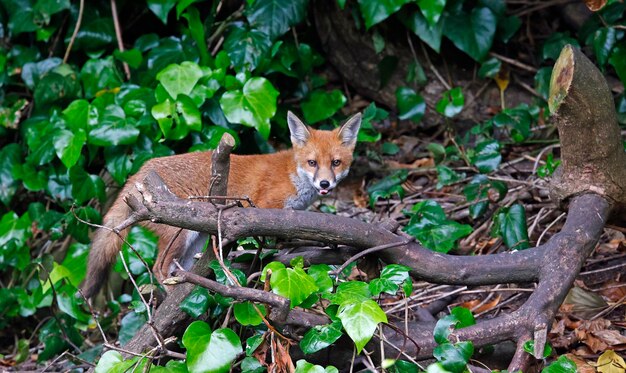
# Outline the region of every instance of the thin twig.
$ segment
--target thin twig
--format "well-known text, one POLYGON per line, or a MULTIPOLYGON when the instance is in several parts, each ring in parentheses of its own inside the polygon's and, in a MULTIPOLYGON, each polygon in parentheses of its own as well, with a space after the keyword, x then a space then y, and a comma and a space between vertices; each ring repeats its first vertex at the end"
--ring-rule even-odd
POLYGON ((84 0, 80 0, 79 7, 77 22, 69 42, 63 59, 63 64, 67 63, 68 58, 76 37, 81 25, 84 9, 84 0))
MULTIPOLYGON (((118 49, 122 52, 125 50, 124 48, 121 30, 116 4, 116 0, 111 0, 111 9, 114 26, 117 41, 118 45, 118 49)), ((127 80, 131 80, 131 74, 129 66, 124 60, 123 62, 123 66, 127 80)))

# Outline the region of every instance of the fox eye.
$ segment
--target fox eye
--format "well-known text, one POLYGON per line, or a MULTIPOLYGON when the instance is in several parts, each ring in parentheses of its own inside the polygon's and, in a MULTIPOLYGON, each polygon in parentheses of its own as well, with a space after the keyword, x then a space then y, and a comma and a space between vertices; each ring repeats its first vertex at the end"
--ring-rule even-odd
POLYGON ((308 160, 308 165, 311 167, 315 167, 317 166, 317 162, 314 160, 308 160))
POLYGON ((341 164, 341 160, 337 159, 334 160, 333 159, 331 163, 333 167, 337 167, 341 164))

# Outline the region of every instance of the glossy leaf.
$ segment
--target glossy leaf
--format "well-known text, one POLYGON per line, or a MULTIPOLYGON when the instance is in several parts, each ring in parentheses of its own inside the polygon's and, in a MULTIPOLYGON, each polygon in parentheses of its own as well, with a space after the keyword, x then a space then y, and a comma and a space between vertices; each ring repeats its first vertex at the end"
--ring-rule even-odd
POLYGON ((613 66, 618 76, 624 85, 626 82, 626 43, 620 41, 613 49, 609 59, 609 63, 613 66))
POLYGON ((365 20, 365 24, 367 29, 371 28, 374 25, 381 22, 400 9, 409 0, 358 0, 362 16, 365 20))
POLYGON ((256 77, 247 81, 241 90, 226 91, 220 99, 220 105, 228 121, 232 123, 237 123, 256 128, 265 139, 269 137, 270 125, 269 120, 273 117, 276 111, 276 104, 278 92, 274 87, 266 78, 256 77))
POLYGON ((224 42, 224 49, 228 54, 236 70, 246 69, 252 71, 258 66, 262 58, 270 49, 272 44, 268 34, 257 29, 247 29, 244 27, 234 26, 228 34, 224 42))
POLYGON ((338 340, 343 335, 340 322, 336 321, 327 325, 320 325, 312 327, 304 336, 299 345, 302 350, 305 354, 311 354, 326 348, 338 340))
POLYGON ((55 133, 53 138, 54 146, 57 155, 61 160, 65 167, 70 168, 75 165, 81 155, 81 151, 86 142, 86 134, 82 129, 75 132, 63 129, 61 129, 55 133))
POLYGON ((466 366, 474 351, 473 342, 465 341, 454 344, 448 343, 441 344, 433 349, 433 356, 442 364, 443 368, 450 372, 461 373, 466 370, 466 366))
POLYGON ((418 239, 425 247, 438 252, 447 253, 455 246, 457 240, 468 235, 472 232, 472 227, 468 225, 458 223, 447 219, 443 210, 435 201, 424 201, 413 206, 410 213, 411 218, 404 231, 418 239))
POLYGON ((249 325, 254 326, 259 325, 263 322, 260 315, 258 314, 257 310, 264 316, 267 314, 265 306, 261 304, 257 305, 250 302, 243 302, 239 303, 235 303, 233 306, 234 315, 237 321, 242 325, 247 326, 249 325))
POLYGON ((147 0, 148 8, 160 19, 163 24, 167 24, 168 15, 170 11, 176 4, 178 0, 147 0))
POLYGON ((177 99, 178 95, 181 94, 189 96, 196 84, 203 75, 202 69, 194 62, 185 61, 180 64, 173 64, 160 71, 157 75, 156 78, 163 86, 172 99, 177 99))
POLYGON ((188 326, 182 338, 182 342, 187 350, 187 366, 190 373, 217 373, 228 372, 232 363, 239 353, 243 352, 242 346, 238 336, 230 329, 218 329, 212 332, 208 324, 202 321, 196 321, 188 326))
POLYGON ((541 373, 577 373, 577 367, 575 363, 564 355, 562 355, 555 361, 543 369, 542 369, 541 373))
POLYGON ((397 89, 396 94, 400 119, 409 119, 415 122, 419 122, 425 113, 426 107, 424 99, 412 89, 407 87, 402 87, 397 89))
POLYGON ((19 184, 18 180, 14 176, 14 170, 18 167, 21 162, 21 150, 18 144, 14 144, 5 145, 0 151, 0 201, 8 206, 16 192, 19 184))
POLYGON ((196 286, 192 292, 180 303, 180 308, 192 317, 197 318, 201 315, 208 311, 211 301, 211 299, 207 289, 199 286, 196 286))
POLYGON ((524 207, 520 204, 516 204, 508 208, 501 209, 494 218, 495 228, 499 236, 503 238, 504 243, 509 249, 516 250, 522 250, 530 247, 524 207))
POLYGON ((416 11, 410 12, 403 9, 403 10, 398 13, 400 19, 403 24, 436 52, 439 53, 443 34, 443 20, 434 25, 430 25, 424 16, 420 11, 416 11))
POLYGON ((83 85, 85 96, 87 98, 94 98, 100 91, 117 88, 122 84, 122 77, 114 62, 113 57, 109 57, 104 59, 91 59, 84 64, 80 74, 80 78, 83 85))
POLYGON ((438 22, 443 12, 444 8, 446 4, 446 0, 418 0, 417 2, 421 12, 425 18, 428 22, 430 26, 435 26, 438 22))
POLYGON ((344 106, 347 101, 346 98, 340 90, 336 89, 330 92, 326 92, 325 90, 314 90, 307 99, 302 102, 302 109, 305 121, 309 124, 313 124, 331 117, 340 109, 344 106))
POLYGON ((340 306, 337 315, 347 333, 354 342, 357 348, 357 355, 363 348, 371 338, 379 322, 387 322, 386 315, 377 303, 370 299, 361 302, 346 304, 340 306))
POLYGON ((497 170, 501 162, 502 158, 500 151, 500 143, 495 140, 488 140, 480 143, 476 146, 474 155, 471 159, 471 163, 478 168, 481 173, 488 173, 497 170))
POLYGON ((318 290, 315 280, 309 275, 305 273, 303 269, 299 268, 285 268, 275 270, 271 277, 270 282, 273 292, 286 298, 290 299, 290 307, 292 308, 300 304, 312 294, 318 290))
POLYGON ((451 118, 455 116, 461 112, 464 106, 465 100, 461 88, 457 87, 445 92, 444 93, 440 101, 436 104, 436 108, 437 112, 438 112, 446 117, 451 118))
POLYGON ((466 53, 475 60, 479 62, 483 61, 491 48, 495 34, 497 19, 493 12, 488 7, 475 7, 469 13, 462 11, 449 15, 445 20, 445 26, 443 30, 444 35, 452 41, 456 47, 466 53))
POLYGON ((287 32, 290 27, 300 22, 303 18, 305 13, 308 0, 256 0, 248 10, 247 15, 249 22, 255 27, 268 35, 273 40, 287 32))

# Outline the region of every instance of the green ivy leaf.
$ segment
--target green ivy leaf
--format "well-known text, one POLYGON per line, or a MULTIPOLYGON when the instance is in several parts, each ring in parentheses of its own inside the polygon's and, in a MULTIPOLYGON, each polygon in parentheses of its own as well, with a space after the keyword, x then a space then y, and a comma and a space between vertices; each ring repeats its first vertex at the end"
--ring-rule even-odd
POLYGON ((118 340, 121 346, 123 346, 128 343, 143 326, 147 321, 147 317, 145 314, 141 314, 134 311, 128 313, 122 318, 121 322, 120 331, 118 336, 118 340))
POLYGON ((444 35, 450 39, 454 44, 458 48, 478 62, 483 61, 491 48, 495 34, 496 29, 497 19, 492 10, 486 7, 474 7, 469 14, 462 10, 458 12, 450 14, 445 18, 445 27, 443 30, 444 35))
POLYGON ((241 363, 241 370, 242 372, 251 373, 262 373, 266 371, 266 368, 260 363, 258 359, 251 357, 248 356, 243 359, 241 363))
POLYGON ((156 78, 163 86, 172 99, 176 100, 180 94, 189 96, 198 82, 204 75, 202 70, 195 62, 186 61, 179 64, 171 64, 157 74, 156 78))
POLYGON ((116 105, 108 105, 100 116, 99 125, 92 128, 88 134, 88 142, 94 145, 103 146, 126 145, 135 143, 139 134, 139 129, 134 126, 126 120, 125 114, 122 108, 116 105))
POLYGON ((91 59, 84 64, 80 74, 80 78, 83 85, 85 97, 88 98, 92 98, 96 96, 99 91, 120 87, 123 81, 120 73, 115 64, 113 57, 111 56, 101 59, 91 59))
POLYGON ((259 346, 263 343, 264 339, 264 335, 261 334, 257 334, 250 337, 246 340, 246 349, 245 347, 246 356, 252 356, 259 346))
POLYGON ((93 198, 97 198, 100 202, 106 198, 104 181, 97 175, 88 174, 80 165, 76 165, 69 170, 69 177, 72 187, 72 196, 75 200, 77 204, 81 205, 87 202, 93 198))
POLYGON ((461 112, 464 106, 464 96, 460 87, 457 87, 445 92, 444 92, 440 101, 436 105, 436 111, 446 117, 451 118, 455 116, 461 112))
POLYGON ((172 8, 177 4, 178 0, 147 0, 148 8, 161 20, 163 24, 167 24, 168 15, 172 8))
POLYGON ((337 315, 347 333, 354 342, 357 348, 357 355, 361 352, 363 348, 371 338, 379 322, 387 322, 387 318, 385 313, 375 301, 368 299, 361 302, 340 305, 337 315))
POLYGON ((274 293, 290 299, 290 307, 292 308, 300 304, 312 294, 318 290, 315 280, 309 275, 305 273, 303 269, 299 268, 281 268, 283 269, 278 269, 273 272, 270 280, 270 284, 274 293))
POLYGON ((13 143, 3 147, 0 151, 0 200, 4 205, 8 207, 11 200, 15 194, 19 185, 18 179, 14 177, 14 169, 21 164, 21 150, 19 144, 13 143))
MULTIPOLYGON (((127 242, 135 249, 134 251, 125 243, 122 248, 122 253, 131 273, 134 275, 139 275, 148 271, 154 263, 156 259, 158 238, 155 233, 148 229, 140 226, 134 226, 130 231, 126 239, 127 242), (135 251, 144 259, 140 260, 135 252, 135 251), (147 263, 149 269, 144 265, 143 261, 147 263)), ((118 258, 114 268, 118 272, 124 273, 125 271, 121 259, 118 258)))
POLYGON ((143 57, 141 53, 138 49, 129 49, 124 51, 116 50, 114 51, 113 56, 117 59, 128 64, 131 68, 135 69, 139 68, 143 61, 143 57))
POLYGON ((95 368, 95 373, 106 373, 114 371, 119 363, 122 363, 124 360, 120 352, 113 350, 109 350, 102 355, 99 360, 95 368))
POLYGON ((247 301, 246 302, 236 303, 233 306, 234 315, 236 319, 241 325, 248 326, 255 326, 260 325, 263 321, 257 312, 256 309, 260 311, 263 316, 267 316, 267 312, 265 306, 261 304, 257 305, 251 302, 247 301))
POLYGON ((417 2, 421 12, 432 28, 438 23, 443 11, 446 4, 446 0, 418 0, 417 2))
POLYGON ((555 361, 543 369, 542 369, 541 373, 577 373, 577 367, 575 363, 564 355, 562 355, 555 361))
POLYGON ((471 159, 471 163, 478 168, 481 173, 488 173, 497 170, 501 162, 500 143, 496 140, 488 140, 480 143, 476 146, 474 155, 471 159))
POLYGON ((235 90, 225 92, 220 99, 220 105, 228 121, 232 123, 237 123, 256 128, 265 140, 269 137, 270 127, 270 119, 275 115, 277 98, 279 93, 267 79, 260 77, 256 77, 248 80, 244 85, 242 90, 235 90))
POLYGON ((556 60, 560 54, 563 47, 569 44, 576 47, 580 47, 580 45, 576 39, 569 36, 569 34, 561 33, 553 33, 546 40, 542 48, 542 57, 543 61, 551 59, 556 60))
POLYGON ((338 285, 336 292, 333 294, 325 294, 322 296, 331 301, 332 304, 341 305, 357 303, 370 299, 372 295, 370 291, 367 283, 359 281, 351 281, 347 282, 344 282, 338 285))
POLYGON ((242 346, 238 336, 231 329, 225 328, 216 330, 212 332, 208 324, 202 321, 195 321, 187 327, 182 339, 183 344, 187 350, 187 367, 190 373, 224 373, 229 371, 232 363, 239 353, 243 352, 242 346))
POLYGON ((455 245, 457 240, 466 236, 472 232, 472 227, 468 225, 458 223, 447 219, 443 210, 436 201, 428 201, 421 202, 413 206, 409 214, 411 218, 404 231, 418 239, 423 246, 435 251, 445 253, 449 252, 455 245))
POLYGON ((319 89, 312 92, 306 100, 302 102, 301 106, 305 121, 309 124, 313 124, 331 117, 340 109, 344 106, 347 100, 340 90, 336 89, 330 92, 320 89, 319 89))
POLYGON ((321 325, 315 326, 308 331, 300 342, 300 347, 305 354, 311 354, 326 348, 338 340, 343 335, 341 322, 337 321, 327 325, 321 325))
POLYGON ((371 28, 374 25, 381 22, 400 9, 409 0, 358 0, 358 1, 365 23, 367 29, 371 28))
POLYGON ((457 306, 450 311, 451 315, 455 316, 458 321, 456 324, 455 328, 458 329, 474 325, 476 324, 475 318, 469 309, 462 307, 457 306))
MULTIPOLYGON (((113 20, 111 17, 105 17, 101 15, 98 17, 91 17, 92 21, 84 21, 80 28, 75 38, 74 47, 77 50, 83 50, 87 52, 92 52, 96 55, 101 54, 103 49, 113 46, 116 39, 115 34, 113 20)), ((69 43, 72 34, 68 32, 65 36, 65 46, 69 43)))
POLYGON ((516 204, 508 208, 502 208, 494 218, 494 228, 497 234, 502 237, 505 244, 509 249, 516 250, 522 250, 530 247, 524 207, 520 204, 516 204))
POLYGON ((82 148, 86 141, 86 134, 82 129, 75 132, 63 129, 62 129, 54 133, 53 141, 57 156, 59 157, 66 168, 70 168, 76 164, 81 155, 82 148))
POLYGON ((466 366, 474 351, 473 342, 465 341, 454 344, 448 343, 441 344, 433 350, 433 355, 442 365, 445 370, 455 373, 461 373, 466 370, 466 366))
POLYGON ((254 70, 261 62, 263 57, 270 49, 272 44, 268 34, 257 29, 248 29, 238 26, 233 26, 231 30, 225 39, 223 48, 228 54, 235 69, 239 71, 245 68, 250 71, 254 70))
POLYGON ((325 292, 331 292, 333 288, 333 282, 328 273, 332 270, 330 266, 326 264, 316 264, 310 266, 307 272, 314 279, 315 283, 318 288, 318 292, 324 293, 325 292))
POLYGON ((412 89, 407 87, 399 87, 396 92, 399 114, 399 119, 405 120, 409 119, 417 123, 420 121, 424 114, 426 109, 426 105, 424 99, 412 89))
POLYGON ((207 289, 200 286, 196 286, 192 292, 180 303, 180 308, 192 317, 197 318, 201 315, 207 312, 209 308, 211 299, 207 289))
POLYGON ((614 67, 617 74, 623 84, 626 84, 626 43, 620 41, 613 49, 611 55, 609 59, 609 63, 614 67))
POLYGON ((494 78, 500 72, 502 64, 500 60, 494 57, 492 57, 483 62, 478 72, 478 76, 481 78, 494 78))
POLYGON ((550 357, 552 353, 552 348, 549 342, 545 342, 544 347, 543 356, 534 356, 534 349, 535 343, 534 345, 534 340, 529 340, 524 343, 523 347, 524 351, 532 355, 536 358, 539 359, 544 359, 550 357))
POLYGON ((338 373, 338 371, 334 366, 329 366, 325 368, 319 365, 312 364, 302 359, 297 361, 296 366, 295 373, 338 373))
POLYGON ((417 11, 410 12, 403 10, 398 13, 400 19, 403 24, 436 52, 439 53, 443 34, 443 18, 436 25, 430 25, 421 12, 417 11))
POLYGON ((290 27, 300 22, 303 18, 305 13, 308 0, 256 0, 247 11, 247 17, 250 24, 268 35, 272 41, 288 31, 290 27))
POLYGON ((440 189, 444 186, 450 185, 455 183, 465 177, 465 173, 459 173, 448 167, 443 165, 437 165, 436 168, 438 176, 438 180, 436 186, 437 189, 440 189))
POLYGON ((604 66, 608 60, 610 54, 618 38, 617 31, 614 27, 604 27, 599 29, 593 34, 592 43, 593 49, 597 59, 598 64, 600 68, 604 68, 604 66))

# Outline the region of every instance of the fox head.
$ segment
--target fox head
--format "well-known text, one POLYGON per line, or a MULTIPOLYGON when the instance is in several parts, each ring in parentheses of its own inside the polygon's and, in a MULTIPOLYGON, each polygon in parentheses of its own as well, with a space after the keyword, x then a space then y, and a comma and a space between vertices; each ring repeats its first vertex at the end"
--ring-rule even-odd
POLYGON ((316 130, 308 127, 292 113, 288 112, 287 120, 291 135, 291 139, 294 150, 298 176, 312 185, 319 195, 325 195, 335 188, 338 182, 347 175, 353 159, 353 153, 361 121, 361 114, 357 113, 346 121, 341 127, 331 131, 316 130))

